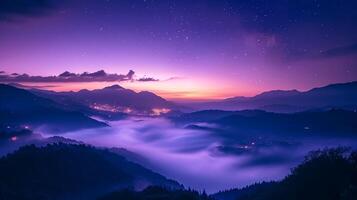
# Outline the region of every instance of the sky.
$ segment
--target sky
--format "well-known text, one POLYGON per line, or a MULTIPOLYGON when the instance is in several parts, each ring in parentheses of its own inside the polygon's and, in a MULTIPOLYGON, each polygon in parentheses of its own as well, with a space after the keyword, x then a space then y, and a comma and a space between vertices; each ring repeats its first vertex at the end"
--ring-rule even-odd
POLYGON ((251 96, 263 91, 278 89, 292 89, 305 90, 333 83, 353 81, 357 80, 357 0, 254 0, 250 1, 232 0, 71 0, 0 0, 0 82, 17 82, 60 90, 78 90, 84 88, 93 89, 115 84, 139 91, 148 90, 170 99, 212 99, 239 96, 251 96))

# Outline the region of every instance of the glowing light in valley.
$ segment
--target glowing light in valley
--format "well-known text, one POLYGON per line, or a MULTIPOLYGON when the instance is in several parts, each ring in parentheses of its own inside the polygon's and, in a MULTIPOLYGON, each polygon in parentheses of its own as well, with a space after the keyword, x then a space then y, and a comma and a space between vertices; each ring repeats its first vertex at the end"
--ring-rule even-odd
POLYGON ((15 136, 11 137, 10 140, 14 142, 15 140, 16 142, 18 138, 15 136))
POLYGON ((153 109, 152 110, 152 114, 150 114, 154 116, 158 116, 164 114, 165 114, 171 111, 170 109, 166 108, 155 108, 153 109))
POLYGON ((99 104, 95 103, 91 105, 90 104, 90 108, 97 110, 109 112, 120 112, 119 108, 116 107, 108 104, 99 104))
POLYGON ((142 110, 143 111, 135 110, 134 109, 129 107, 115 106, 107 104, 101 104, 95 103, 90 105, 90 108, 101 111, 116 113, 120 112, 128 114, 143 115, 159 116, 163 114, 165 114, 171 111, 170 109, 166 108, 154 108, 148 111, 142 110))
POLYGON ((126 108, 124 108, 122 112, 127 113, 128 114, 133 112, 133 109, 132 109, 128 107, 126 108))

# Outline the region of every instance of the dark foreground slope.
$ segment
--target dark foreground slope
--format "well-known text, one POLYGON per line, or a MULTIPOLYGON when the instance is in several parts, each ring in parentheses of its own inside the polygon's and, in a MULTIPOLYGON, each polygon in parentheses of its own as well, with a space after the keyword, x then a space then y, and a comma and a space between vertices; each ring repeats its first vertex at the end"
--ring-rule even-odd
POLYGON ((340 148, 321 151, 316 151, 309 154, 306 158, 304 162, 292 170, 291 174, 279 182, 262 183, 256 184, 240 189, 234 189, 218 193, 212 196, 220 200, 274 200, 278 199, 291 200, 352 200, 357 198, 357 152, 348 154, 345 149, 340 148))
POLYGON ((26 146, 19 149, 19 150, 0 159, 0 199, 34 199, 38 200, 45 199, 93 199, 108 192, 122 188, 142 188, 151 185, 156 185, 173 188, 182 188, 179 184, 136 164, 130 162, 118 155, 105 150, 99 150, 93 147, 83 145, 63 144, 61 143, 44 146, 46 147, 26 146))

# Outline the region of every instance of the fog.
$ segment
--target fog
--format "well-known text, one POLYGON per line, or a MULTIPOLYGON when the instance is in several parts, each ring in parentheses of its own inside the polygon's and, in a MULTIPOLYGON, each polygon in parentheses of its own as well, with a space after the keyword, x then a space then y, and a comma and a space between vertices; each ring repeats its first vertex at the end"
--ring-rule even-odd
POLYGON ((219 134, 204 130, 195 130, 178 127, 165 118, 131 118, 130 119, 112 122, 109 122, 110 127, 94 129, 90 129, 67 133, 61 136, 68 138, 77 140, 97 146, 106 147, 121 147, 140 155, 144 159, 136 161, 141 164, 169 178, 176 180, 184 185, 199 190, 205 190, 210 193, 231 188, 242 187, 260 181, 278 180, 288 174, 291 168, 301 162, 308 151, 325 147, 333 147, 341 145, 350 146, 355 146, 357 140, 347 139, 325 138, 291 139, 284 143, 280 142, 262 141, 254 141, 249 145, 239 146, 241 141, 229 141, 230 145, 227 144, 227 138, 223 138, 219 134))

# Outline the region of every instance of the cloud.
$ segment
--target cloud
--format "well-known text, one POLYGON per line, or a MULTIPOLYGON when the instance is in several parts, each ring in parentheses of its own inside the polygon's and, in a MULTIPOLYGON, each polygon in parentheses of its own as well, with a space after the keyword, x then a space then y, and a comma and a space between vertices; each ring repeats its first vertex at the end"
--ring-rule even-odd
POLYGON ((156 82, 161 81, 159 82, 166 81, 170 81, 184 79, 184 77, 170 77, 166 79, 162 79, 162 80, 151 77, 141 77, 143 78, 136 79, 136 81, 145 82, 156 82))
POLYGON ((54 3, 57 1, 51 0, 0 0, 0 21, 3 20, 13 20, 14 17, 32 17, 43 16, 48 14, 55 9, 56 9, 57 5, 54 3))
POLYGON ((357 53, 357 43, 354 44, 335 48, 334 48, 321 52, 321 55, 324 57, 331 57, 342 56, 357 53))
POLYGON ((137 81, 146 82, 155 82, 160 80, 158 79, 157 79, 150 77, 145 77, 137 79, 137 81))
POLYGON ((18 74, 14 73, 10 75, 4 74, 0 75, 0 82, 38 82, 36 83, 49 82, 113 82, 133 80, 133 79, 135 72, 131 70, 125 75, 121 74, 109 74, 107 73, 103 70, 99 70, 99 71, 91 73, 85 72, 80 74, 72 73, 67 71, 62 73, 57 76, 31 76, 27 74, 18 74))
POLYGON ((164 81, 169 81, 178 80, 185 79, 185 77, 181 77, 176 76, 172 77, 171 77, 167 79, 163 80, 164 81))
POLYGON ((10 85, 18 88, 27 89, 42 89, 51 88, 58 87, 58 85, 32 85, 30 86, 17 83, 10 83, 7 85, 10 85))

